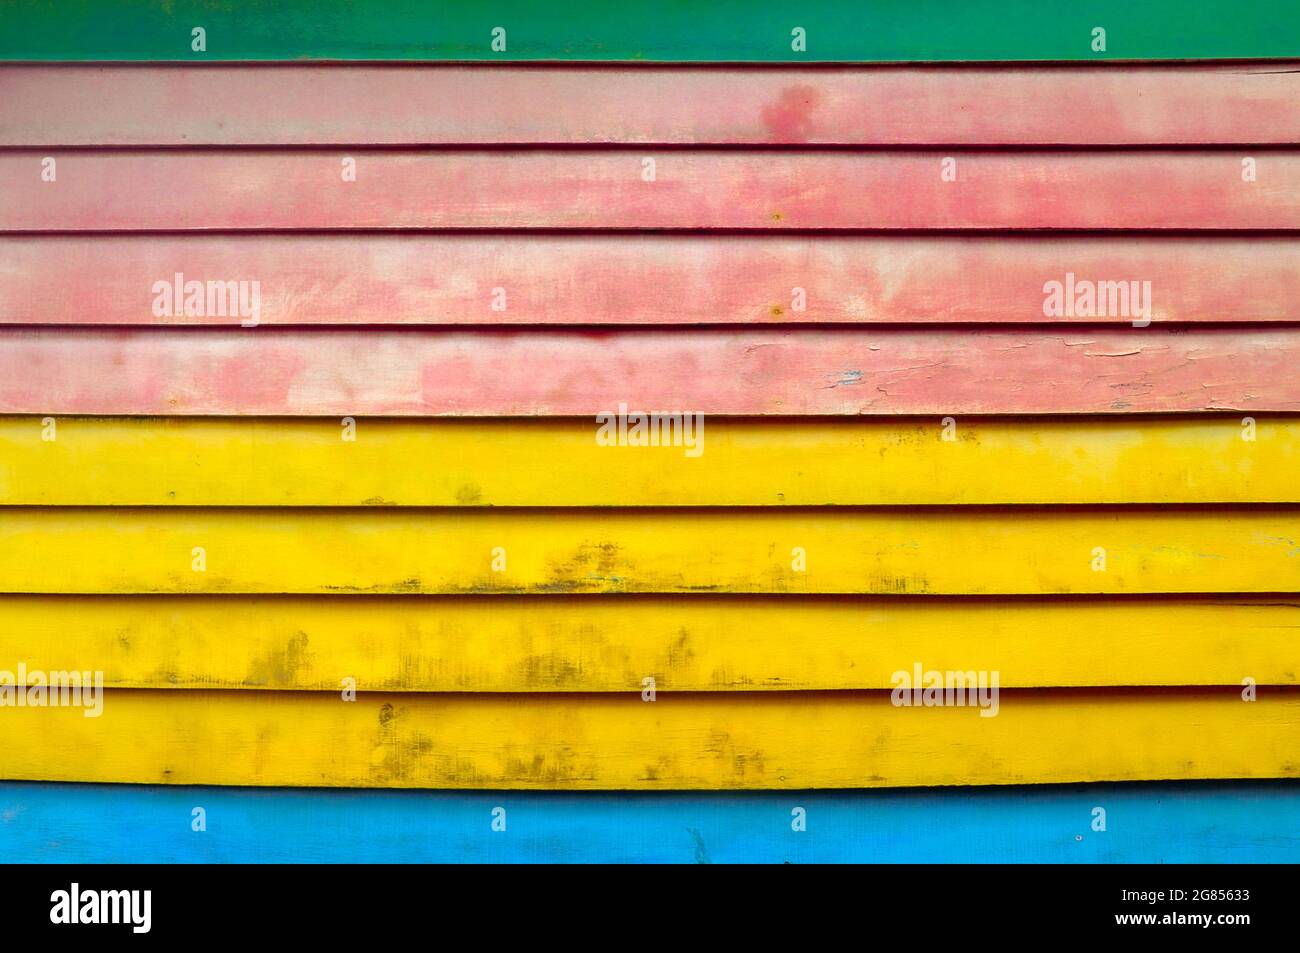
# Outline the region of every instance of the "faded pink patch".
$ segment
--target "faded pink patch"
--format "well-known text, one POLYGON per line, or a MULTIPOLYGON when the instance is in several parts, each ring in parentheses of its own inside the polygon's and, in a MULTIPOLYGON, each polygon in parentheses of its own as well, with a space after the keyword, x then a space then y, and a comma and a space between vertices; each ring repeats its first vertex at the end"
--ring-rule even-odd
POLYGON ((777 100, 762 107, 761 116, 771 141, 780 143, 805 142, 811 137, 814 125, 812 114, 820 99, 820 92, 816 87, 804 84, 785 88, 777 100))
POLYGON ((292 408, 291 389, 307 365, 306 355, 291 348, 251 348, 244 352, 222 357, 204 369, 204 373, 196 373, 196 393, 215 397, 220 405, 234 408, 237 413, 283 413, 292 408))

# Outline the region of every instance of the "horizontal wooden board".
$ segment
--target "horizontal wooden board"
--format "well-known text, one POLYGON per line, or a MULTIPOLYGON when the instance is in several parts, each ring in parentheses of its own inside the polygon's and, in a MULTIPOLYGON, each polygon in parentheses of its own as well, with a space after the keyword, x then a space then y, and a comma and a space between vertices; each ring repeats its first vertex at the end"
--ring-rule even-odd
POLYGON ((1223 411, 1258 413, 1300 410, 1300 330, 1125 328, 936 330, 889 329, 525 331, 521 330, 297 330, 262 328, 100 330, 0 329, 0 414, 362 416, 585 416, 617 412, 622 402, 633 412, 735 415, 1066 414, 1223 411))
POLYGON ((924 594, 1300 592, 1300 509, 1138 508, 859 510, 850 509, 504 510, 252 510, 11 507, 0 511, 0 591, 22 593, 308 593, 331 594, 693 592, 924 594), (205 569, 195 569, 196 549, 203 550, 205 569), (1105 569, 1094 569, 1100 551, 1105 550, 1105 569))
POLYGON ((0 417, 0 505, 191 506, 719 506, 1156 503, 1300 503, 1300 418, 1262 416, 1243 426, 1241 416, 1155 417, 1124 415, 1101 418, 964 419, 830 418, 704 418, 660 446, 601 445, 602 426, 593 419, 364 419, 350 427, 336 418, 68 418, 0 417))
POLYGON ((105 686, 120 688, 212 688, 340 691, 350 678, 361 691, 458 692, 640 692, 649 676, 661 692, 894 688, 896 672, 912 673, 918 660, 927 670, 997 672, 1001 688, 1146 685, 1297 685, 1300 602, 1275 596, 1258 599, 1003 599, 681 596, 600 598, 556 595, 494 599, 482 597, 48 596, 0 595, 0 657, 31 672, 101 671, 105 686))
POLYGON ((43 181, 45 150, 0 151, 0 230, 20 232, 76 230, 537 229, 1196 229, 1300 229, 1300 152, 1276 149, 1155 151, 914 151, 663 150, 654 155, 630 150, 294 150, 65 150, 55 157, 55 181, 43 181), (1255 162, 1254 180, 1246 181, 1245 158, 1255 162), (355 163, 355 181, 344 181, 350 162, 355 163))
POLYGON ((185 66, 13 65, 0 70, 0 146, 256 146, 558 144, 740 145, 783 144, 878 145, 1259 145, 1300 143, 1300 76, 1286 64, 1119 66, 785 68, 547 67, 436 65, 274 65, 214 66, 197 63, 185 66))
POLYGON ((354 0, 327 18, 311 0, 246 0, 230 6, 201 0, 142 3, 137 0, 61 0, 56 9, 46 0, 9 0, 0 10, 0 60, 290 60, 313 59, 408 60, 586 60, 812 62, 879 60, 1057 60, 1300 57, 1291 14, 1270 0, 1241 0, 1229 6, 1210 0, 1158 0, 1137 5, 1123 0, 1094 0, 1085 6, 1065 0, 976 0, 938 7, 895 0, 807 0, 796 9, 779 0, 727 0, 704 5, 628 0, 618 4, 581 0, 560 7, 523 0, 499 0, 486 4, 431 4, 422 0, 354 0), (199 24, 208 32, 202 53, 194 51, 191 30, 199 24), (1105 23, 1109 38, 1103 49, 1094 49, 1093 28, 1105 23), (506 31, 504 49, 492 46, 497 25, 506 31), (802 49, 791 41, 794 26, 806 31, 802 49))
POLYGON ((1075 281, 1076 298, 1086 283, 1127 282, 1129 311, 1112 307, 1106 290, 1103 320, 1169 322, 1300 322, 1300 240, 1276 237, 1132 237, 673 235, 631 235, 236 234, 0 236, 0 324, 131 325, 517 325, 1005 323, 1085 322, 1077 308, 1054 318, 1045 313, 1048 283, 1075 281), (208 312, 205 286, 208 282, 247 281, 245 314, 233 305, 208 312), (156 307, 177 276, 204 284, 203 308, 156 307))
POLYGON ((1002 691, 996 717, 982 717, 974 707, 898 707, 886 692, 662 694, 648 703, 635 691, 619 696, 366 694, 349 703, 333 693, 110 690, 98 718, 77 707, 11 707, 0 720, 0 776, 7 780, 59 780, 256 786, 497 788, 506 789, 786 789, 969 785, 1173 779, 1299 777, 1300 689, 1275 688, 1246 703, 1237 688, 1214 689, 1002 691))
POLYGON ((1297 783, 1240 781, 912 791, 675 793, 447 792, 236 789, 11 782, 0 784, 0 849, 11 862, 110 863, 936 863, 1295 863, 1300 856, 1300 792, 1297 783), (1107 830, 1092 831, 1093 808, 1106 810, 1107 830), (193 833, 194 807, 203 807, 207 832, 193 833), (791 822, 795 807, 803 808, 807 829, 795 832, 791 822), (494 809, 505 808, 506 831, 492 831, 494 809))

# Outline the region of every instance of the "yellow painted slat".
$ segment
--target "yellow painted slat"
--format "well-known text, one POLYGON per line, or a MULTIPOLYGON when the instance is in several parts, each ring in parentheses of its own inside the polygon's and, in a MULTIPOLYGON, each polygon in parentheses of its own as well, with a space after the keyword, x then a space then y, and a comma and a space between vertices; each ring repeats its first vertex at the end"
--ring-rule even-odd
POLYGON ((52 428, 39 417, 0 418, 0 503, 31 505, 245 505, 557 506, 1088 503, 1193 503, 1300 502, 1300 418, 1262 417, 1244 429, 1239 414, 1221 417, 1016 420, 961 418, 945 429, 940 419, 768 421, 706 417, 701 454, 692 458, 685 447, 599 446, 595 420, 462 421, 452 420, 360 420, 353 441, 345 441, 339 419, 58 418, 52 428))
POLYGON ((971 707, 907 708, 892 706, 888 692, 667 694, 647 703, 638 695, 363 695, 351 703, 327 693, 122 690, 108 693, 98 719, 77 708, 7 708, 0 719, 0 776, 11 779, 203 784, 415 787, 620 789, 815 788, 1300 776, 1300 691, 1276 687, 1249 703, 1229 689, 1034 690, 1001 694, 995 718, 971 707))
POLYGON ((0 659, 24 662, 29 671, 100 671, 109 687, 339 690, 349 678, 362 691, 479 692, 639 692, 647 676, 663 691, 892 688, 892 673, 912 670, 915 662, 938 671, 998 671, 1001 687, 1148 685, 1239 685, 1247 677, 1262 685, 1295 685, 1300 663, 1300 601, 1209 599, 983 599, 818 597, 431 597, 85 597, 0 595, 0 659))
POLYGON ((336 593, 793 592, 929 594, 1215 592, 1300 592, 1300 509, 1136 508, 856 510, 848 509, 690 510, 398 510, 18 508, 0 511, 0 592, 99 593, 336 593))

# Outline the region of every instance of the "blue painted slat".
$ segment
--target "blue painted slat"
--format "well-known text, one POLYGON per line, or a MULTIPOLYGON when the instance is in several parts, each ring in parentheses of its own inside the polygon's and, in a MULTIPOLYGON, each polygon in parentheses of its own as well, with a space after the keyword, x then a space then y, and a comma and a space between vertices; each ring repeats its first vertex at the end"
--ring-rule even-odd
POLYGON ((5 782, 0 785, 0 857, 9 862, 531 862, 933 862, 1300 862, 1300 782, 1282 781, 840 792, 669 793, 647 794, 290 790, 5 782), (807 831, 791 830, 792 808, 807 809, 807 831), (207 831, 191 831, 192 808, 205 808, 207 831), (1093 808, 1106 809, 1106 832, 1091 830, 1093 808), (506 808, 506 831, 492 831, 492 810, 506 808))

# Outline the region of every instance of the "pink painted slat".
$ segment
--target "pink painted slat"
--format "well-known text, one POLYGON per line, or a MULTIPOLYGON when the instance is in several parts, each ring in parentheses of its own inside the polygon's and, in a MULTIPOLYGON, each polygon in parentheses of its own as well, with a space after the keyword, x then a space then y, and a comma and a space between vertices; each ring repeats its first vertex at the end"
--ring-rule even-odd
POLYGON ((1081 281, 1150 281, 1151 319, 1157 322, 1300 321, 1300 240, 1290 238, 1174 237, 841 236, 517 235, 148 235, 0 237, 0 324, 239 324, 237 317, 154 313, 154 284, 180 273, 189 281, 258 281, 260 323, 270 325, 499 325, 1044 322, 1044 284, 1073 274, 1081 281), (495 288, 505 289, 504 310, 493 310, 495 288), (794 310, 795 288, 804 289, 806 310, 794 310))
POLYGON ((562 151, 354 151, 356 182, 343 181, 343 151, 64 151, 57 158, 57 181, 42 181, 41 151, 0 153, 0 230, 210 230, 466 228, 863 229, 1134 229, 1145 228, 1300 229, 1300 152, 1253 150, 1258 180, 1244 181, 1241 155, 1215 151, 1049 152, 957 152, 955 181, 944 181, 942 152, 660 151, 655 157, 655 181, 644 181, 646 166, 640 151, 574 149, 562 151))
POLYGON ((0 329, 0 413, 36 414, 463 415, 589 415, 613 410, 624 400, 633 410, 743 415, 1180 412, 1232 409, 1258 411, 1300 411, 1300 329, 1163 328, 1030 331, 1013 328, 950 331, 886 329, 536 331, 200 329, 172 330, 0 329))
POLYGON ((1292 62, 1262 64, 1125 66, 758 68, 387 65, 6 66, 0 69, 0 145, 373 145, 635 143, 639 144, 1050 145, 1300 144, 1300 73, 1292 62))

